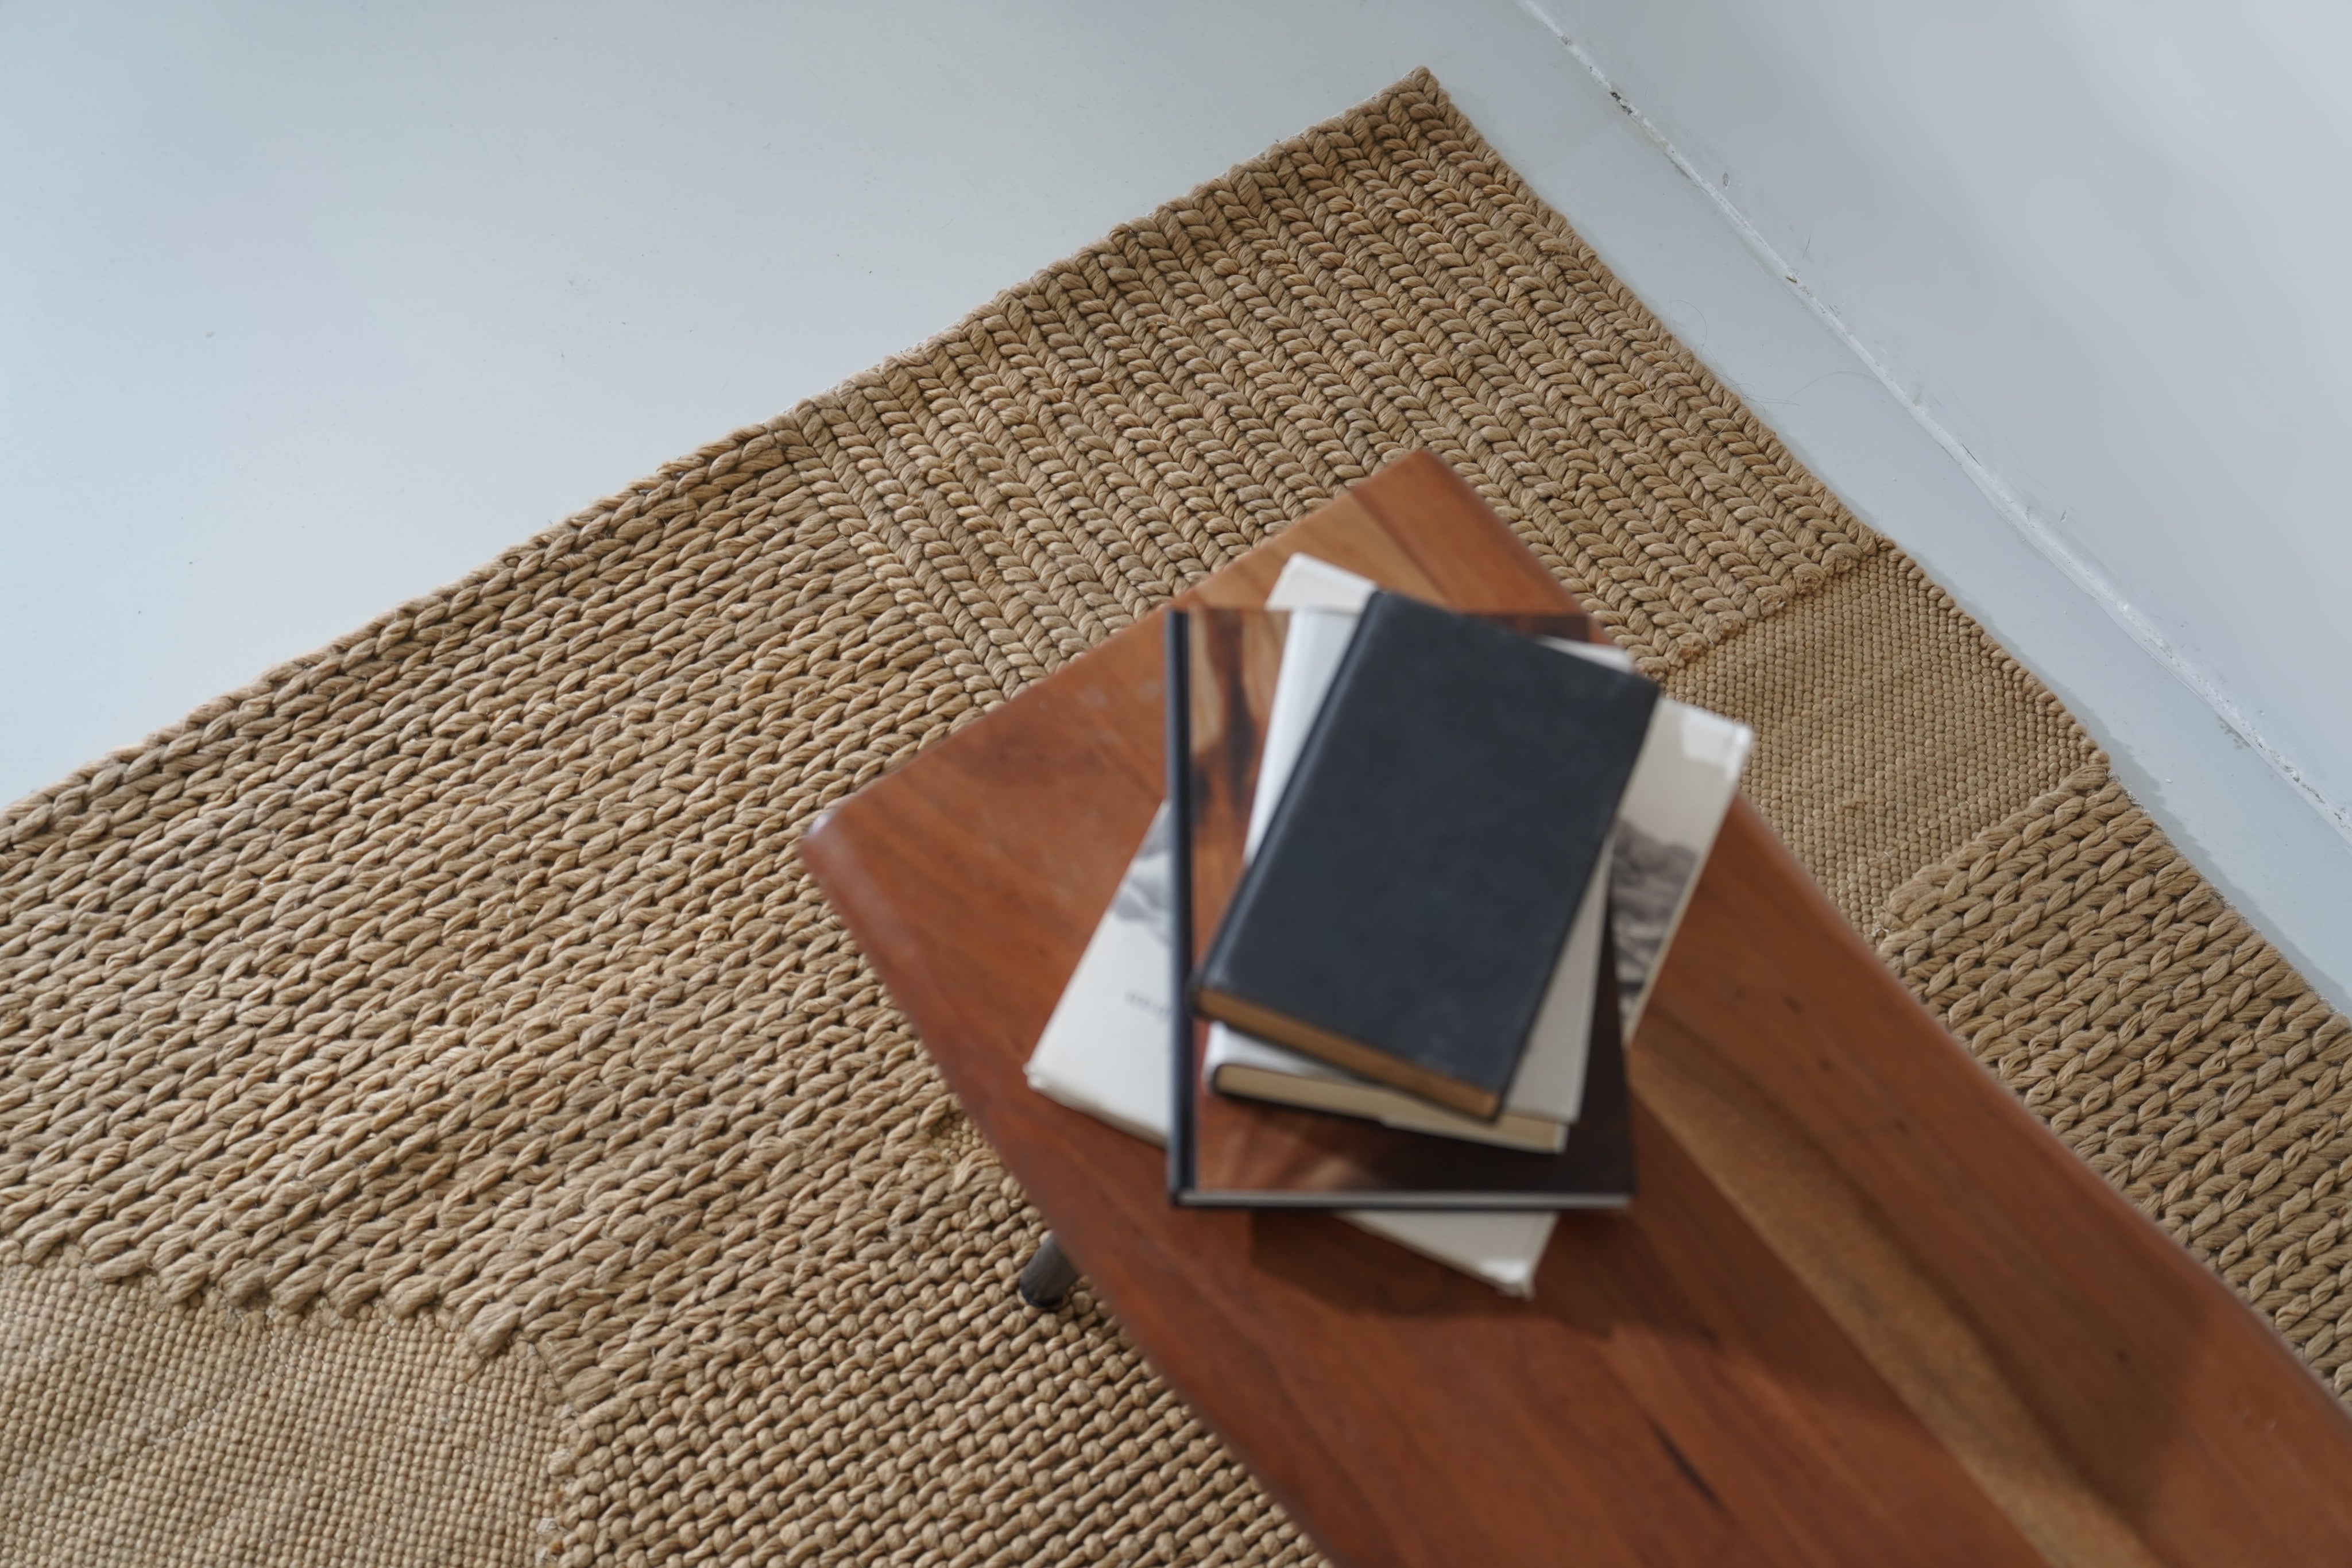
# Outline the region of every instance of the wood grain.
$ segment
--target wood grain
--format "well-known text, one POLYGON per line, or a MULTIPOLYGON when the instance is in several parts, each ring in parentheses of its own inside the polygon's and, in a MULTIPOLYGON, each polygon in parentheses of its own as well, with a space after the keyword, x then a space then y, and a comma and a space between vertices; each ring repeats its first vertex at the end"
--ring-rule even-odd
MULTIPOLYGON (((1029 1092, 1019 1070, 1160 796, 1160 645, 1156 618, 1121 633, 846 801, 804 840, 803 854, 962 1101, 1144 1354, 1340 1564, 1997 1563, 2352 1563, 2352 1421, 2263 1322, 2058 1144, 1901 989, 1747 807, 1727 826, 1631 1052, 1642 1196, 1626 1216, 1567 1216, 1525 1304, 1325 1217, 1172 1209, 1157 1151, 1029 1092)), ((1544 612, 1570 607, 1559 588, 1444 465, 1424 455, 1400 462, 1192 591, 1190 603, 1255 605, 1295 549, 1458 607, 1544 612)))
POLYGON ((1803 872, 1745 805, 1727 828, 1646 1019, 1634 1077, 1643 1098, 1988 1488, 2082 1561, 2352 1562, 2352 1492, 2347 1492, 2347 1422, 2342 1406, 2254 1314, 2058 1142, 1925 1014, 1823 898, 1790 904, 1781 890, 1803 872), (2147 1543, 2137 1557, 2105 1543, 2119 1533, 2147 1543), (1833 993, 1814 981, 1825 971, 1843 977, 1833 993))

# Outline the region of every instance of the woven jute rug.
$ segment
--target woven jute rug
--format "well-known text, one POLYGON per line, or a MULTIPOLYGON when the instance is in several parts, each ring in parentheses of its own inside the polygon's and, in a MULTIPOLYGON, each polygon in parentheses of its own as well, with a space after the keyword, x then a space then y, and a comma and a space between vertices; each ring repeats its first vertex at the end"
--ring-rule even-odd
POLYGON ((1011 1281, 1039 1223, 964 1121, 796 863, 794 838, 811 815, 1409 448, 1441 452, 1671 689, 1759 726, 1751 793, 1890 963, 2066 1139, 2249 1298, 2345 1388, 2351 1035, 2168 845, 2057 703, 1897 551, 1847 514, 1503 166, 1423 75, 1009 291, 920 350, 688 457, 431 595, 12 810, 0 822, 0 1550, 7 1563, 1303 1563, 1314 1554, 1084 1296, 1063 1316, 1022 1310, 1011 1281))

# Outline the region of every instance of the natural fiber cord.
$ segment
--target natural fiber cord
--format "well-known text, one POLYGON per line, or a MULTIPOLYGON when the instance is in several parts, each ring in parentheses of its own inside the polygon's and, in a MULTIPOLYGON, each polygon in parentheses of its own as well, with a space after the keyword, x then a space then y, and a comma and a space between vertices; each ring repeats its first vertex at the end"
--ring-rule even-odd
POLYGON ((1791 612, 1757 623, 1664 681, 1675 697, 1747 719, 1759 732, 1743 788, 1851 920, 1867 931, 1885 895, 1920 866, 2056 785, 2096 753, 2057 700, 2001 651, 1901 553, 1885 545, 1791 612))
POLYGON ((169 1310, 141 1287, 107 1284, 72 1268, 0 1268, 0 1550, 10 1562, 72 1568, 91 1563, 299 1563, 323 1560, 339 1544, 365 1542, 373 1563, 427 1565, 467 1561, 528 1562, 553 1531, 556 1497, 547 1461, 559 1441, 555 1411, 531 1358, 508 1355, 475 1364, 456 1353, 446 1326, 430 1317, 169 1310))
POLYGON ((2346 1232, 2346 1188, 2352 1176, 2352 1032, 2176 852, 2101 766, 2087 768, 1916 875, 1890 899, 1879 950, 1965 1041, 2094 1166, 2266 1313, 2341 1394, 2352 1392, 2352 1239, 2346 1232))
POLYGON ((1313 1552, 1154 1378, 1083 1291, 1065 1316, 1022 1309, 1011 1281, 1038 1228, 798 867, 794 841, 814 813, 1406 450, 1433 446, 1674 689, 1759 722, 1758 797, 1857 922, 1886 930, 1890 961, 2092 1155, 2334 1366, 2327 1272, 2339 1260, 2343 1029, 2130 814, 2063 710, 1896 554, 1853 520, 1495 158, 1424 73, 1050 269, 917 352, 688 458, 421 601, 0 816, 0 1559, 9 1563, 1307 1563, 1313 1552))

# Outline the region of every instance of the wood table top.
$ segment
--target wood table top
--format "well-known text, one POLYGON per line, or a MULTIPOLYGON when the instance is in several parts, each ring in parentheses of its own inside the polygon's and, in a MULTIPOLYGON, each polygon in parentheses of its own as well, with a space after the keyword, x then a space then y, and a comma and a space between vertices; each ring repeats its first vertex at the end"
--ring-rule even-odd
MULTIPOLYGON (((1902 988, 1744 800, 1727 820, 1630 1050, 1640 1193, 1625 1215, 1564 1215, 1525 1302, 1322 1215, 1178 1209, 1168 1203, 1160 1151, 1030 1091, 1021 1070, 1163 792, 1159 616, 1130 627, 845 800, 804 838, 802 854, 968 1111, 1142 1353, 1337 1563, 1350 1567, 1483 1563, 2352 1563, 2352 1417, 2264 1322, 2064 1147, 1902 988)), ((1287 555, 1304 549, 1396 589, 1469 611, 1573 612, 1575 601, 1443 463, 1419 454, 1394 464, 1187 593, 1180 604, 1258 605, 1287 555)))

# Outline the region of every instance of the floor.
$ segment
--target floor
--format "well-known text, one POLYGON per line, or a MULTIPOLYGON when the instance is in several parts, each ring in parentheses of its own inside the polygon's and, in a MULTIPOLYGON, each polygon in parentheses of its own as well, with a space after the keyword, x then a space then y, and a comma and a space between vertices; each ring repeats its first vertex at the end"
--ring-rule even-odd
POLYGON ((1505 0, 1228 0, 1190 6, 743 4, 411 5, 383 11, 22 0, 0 12, 0 800, 15 799, 443 580, 681 452, 781 410, 949 324, 988 296, 1131 216, 1426 63, 1486 133, 1640 295, 1864 517, 1900 542, 2071 705, 2113 754, 2126 782, 2214 880, 2340 1007, 2352 1003, 2352 848, 1992 510, 1965 476, 1539 23, 1505 0))

